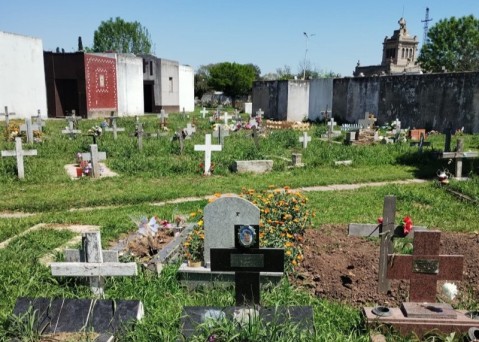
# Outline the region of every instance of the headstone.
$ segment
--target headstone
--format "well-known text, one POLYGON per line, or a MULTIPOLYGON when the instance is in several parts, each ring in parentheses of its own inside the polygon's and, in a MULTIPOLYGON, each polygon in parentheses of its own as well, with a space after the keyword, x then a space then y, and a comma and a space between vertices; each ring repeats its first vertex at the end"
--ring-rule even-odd
POLYGON ((79 260, 75 262, 58 262, 50 264, 52 276, 62 276, 85 277, 89 277, 91 290, 97 296, 103 296, 104 292, 104 277, 109 276, 132 276, 137 275, 137 266, 135 262, 126 263, 112 262, 108 262, 104 261, 101 245, 101 239, 100 232, 89 232, 83 234, 82 241, 82 246, 83 250, 79 252, 79 260), (82 253, 84 256, 84 262, 80 261, 82 253))
POLYGON ((32 124, 32 122, 31 118, 26 118, 25 120, 25 124, 22 124, 20 127, 20 132, 26 132, 27 143, 33 143, 34 141, 34 136, 33 131, 35 130, 40 131, 40 127, 36 124, 32 124))
POLYGON ((413 255, 405 255, 389 254, 387 274, 390 279, 406 279, 410 280, 409 293, 409 302, 403 302, 400 308, 377 307, 373 308, 363 308, 368 325, 383 324, 391 325, 403 335, 409 335, 413 333, 421 339, 428 332, 434 331, 448 334, 452 332, 465 333, 476 322, 471 315, 467 315, 466 311, 454 310, 450 304, 436 302, 437 286, 437 281, 444 280, 462 280, 464 257, 460 255, 439 255, 441 231, 417 231, 413 239, 413 255))
POLYGON ((109 121, 110 121, 109 124, 110 127, 105 127, 104 130, 109 132, 113 132, 113 136, 114 140, 117 140, 117 133, 125 131, 125 128, 121 127, 117 127, 117 122, 118 116, 114 116, 114 113, 112 112, 110 117, 108 117, 109 121))
POLYGON ((160 128, 162 128, 162 129, 167 126, 167 121, 168 115, 163 108, 158 115, 158 117, 160 121, 160 128))
POLYGON ((106 152, 100 152, 98 151, 98 147, 96 144, 92 144, 91 146, 90 144, 90 150, 91 152, 82 153, 82 160, 90 161, 91 162, 92 170, 92 177, 97 178, 101 176, 101 170, 100 161, 106 160, 106 152))
POLYGON ((464 141, 463 139, 459 139, 457 140, 456 151, 454 152, 443 152, 441 156, 442 159, 454 159, 456 164, 455 167, 455 178, 460 179, 462 178, 462 163, 464 158, 468 159, 469 158, 477 158, 479 157, 479 153, 477 152, 465 152, 463 151, 464 141))
POLYGON ((302 155, 299 153, 292 153, 292 166, 295 167, 303 167, 304 165, 304 163, 302 163, 302 155))
POLYGON ((142 151, 143 147, 143 136, 144 132, 143 128, 142 123, 138 122, 137 124, 136 122, 135 135, 136 139, 137 137, 137 144, 139 151, 142 151))
POLYGON ((210 267, 210 248, 230 248, 234 247, 235 241, 234 226, 238 224, 258 225, 260 218, 260 211, 258 207, 245 199, 240 197, 221 197, 205 206, 204 211, 204 228, 205 232, 204 249, 204 261, 206 267, 210 267))
POLYGON ((218 125, 217 130, 214 130, 213 133, 213 137, 218 139, 218 143, 222 146, 224 146, 224 138, 228 136, 229 136, 229 129, 225 128, 221 125, 218 125))
POLYGON ((23 150, 22 145, 22 141, 20 137, 16 137, 15 140, 15 150, 11 150, 1 151, 1 156, 4 157, 14 156, 17 160, 17 170, 18 178, 20 179, 24 179, 24 162, 23 157, 26 156, 33 156, 37 155, 37 150, 23 150))
POLYGON ((260 272, 284 272, 284 249, 274 248, 259 248, 259 242, 260 238, 259 225, 234 225, 234 235, 235 239, 234 248, 210 248, 211 271, 235 272, 235 292, 236 306, 243 306, 247 305, 251 306, 260 304, 260 272))
POLYGON ((204 170, 204 175, 210 175, 211 173, 211 153, 214 151, 221 151, 222 149, 221 145, 212 145, 211 142, 211 134, 206 134, 205 137, 205 145, 194 145, 194 150, 197 151, 204 151, 205 153, 204 170))
POLYGON ((311 138, 306 131, 304 131, 302 136, 299 137, 299 142, 301 142, 303 146, 303 149, 306 149, 308 144, 311 140, 311 138))
POLYGON ((15 113, 13 112, 8 112, 8 106, 5 106, 4 108, 5 112, 4 113, 0 113, 1 116, 5 116, 5 119, 6 127, 10 126, 9 125, 9 119, 11 115, 15 115, 15 113))
POLYGON ((251 115, 252 113, 252 103, 250 102, 245 102, 244 107, 244 112, 247 114, 251 115))
POLYGON ((206 114, 208 114, 208 112, 205 108, 204 106, 200 112, 202 116, 203 120, 204 118, 205 120, 206 114))

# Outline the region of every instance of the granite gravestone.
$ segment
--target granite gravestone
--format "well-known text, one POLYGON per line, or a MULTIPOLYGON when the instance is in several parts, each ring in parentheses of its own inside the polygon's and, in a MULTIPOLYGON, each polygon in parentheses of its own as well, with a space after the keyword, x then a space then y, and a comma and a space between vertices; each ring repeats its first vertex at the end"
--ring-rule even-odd
POLYGON ((440 231, 416 231, 414 238, 414 249, 412 255, 401 255, 389 254, 388 261, 387 276, 391 279, 409 279, 410 283, 409 294, 409 302, 402 303, 400 308, 375 307, 375 308, 367 307, 363 309, 368 325, 384 324, 391 325, 405 335, 413 333, 419 337, 434 330, 443 333, 457 332, 462 333, 467 332, 471 326, 477 325, 477 320, 473 320, 473 315, 463 310, 454 310, 450 304, 436 302, 437 280, 462 280, 464 257, 460 255, 440 255, 440 231))
POLYGON ((235 290, 236 306, 223 308, 211 307, 185 307, 182 316, 182 333, 187 338, 195 334, 196 327, 206 324, 211 327, 218 321, 228 320, 237 322, 240 328, 244 328, 257 322, 267 324, 292 324, 296 329, 313 331, 313 311, 311 306, 278 306, 273 309, 260 307, 260 286, 259 271, 280 272, 284 271, 284 249, 264 248, 259 248, 259 225, 246 225, 240 224, 234 226, 235 248, 211 248, 211 265, 212 271, 235 271, 235 290))
POLYGON ((210 248, 233 248, 235 243, 234 230, 234 226, 239 224, 258 225, 260 218, 260 211, 258 207, 242 197, 233 196, 235 197, 221 197, 205 206, 204 211, 204 220, 205 238, 204 255, 205 267, 210 268, 210 248))

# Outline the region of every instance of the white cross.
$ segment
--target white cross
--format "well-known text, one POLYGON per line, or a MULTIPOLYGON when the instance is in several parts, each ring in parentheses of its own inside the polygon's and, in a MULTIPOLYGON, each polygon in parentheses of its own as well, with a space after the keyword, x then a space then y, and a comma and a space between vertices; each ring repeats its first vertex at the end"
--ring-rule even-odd
POLYGON ((100 177, 101 173, 100 172, 100 167, 99 162, 105 160, 106 160, 106 152, 100 152, 98 151, 98 147, 96 144, 92 144, 91 146, 90 144, 90 150, 91 152, 82 153, 82 160, 91 161, 92 167, 92 175, 95 179, 96 178, 100 177))
POLYGON ((261 108, 257 111, 256 110, 256 114, 261 120, 263 113, 264 115, 264 113, 261 108))
POLYGON ((205 137, 205 145, 194 145, 194 150, 197 151, 203 151, 205 152, 204 173, 206 175, 210 175, 211 173, 211 152, 214 151, 221 151, 223 146, 219 145, 212 145, 211 142, 211 134, 206 134, 205 137))
POLYGON ((33 143, 34 141, 33 130, 40 130, 39 126, 36 124, 32 124, 31 118, 27 119, 25 119, 25 124, 21 125, 20 127, 20 131, 23 132, 25 131, 26 133, 27 139, 27 143, 33 143))
POLYGON ((229 116, 227 112, 224 112, 224 124, 227 125, 228 125, 228 121, 231 117, 229 116))
POLYGON ((8 110, 8 106, 3 107, 5 108, 5 113, 0 113, 0 115, 5 116, 6 127, 10 126, 9 125, 9 116, 11 115, 15 115, 15 113, 9 113, 8 110))
POLYGON ((74 136, 74 134, 80 134, 81 132, 81 130, 78 130, 74 129, 74 122, 72 120, 68 120, 68 127, 61 131, 64 134, 71 134, 69 135, 74 136))
POLYGON ((192 134, 196 132, 196 127, 192 126, 192 124, 190 123, 188 123, 186 128, 185 129, 185 130, 187 134, 187 136, 191 136, 192 134))
POLYGON ((309 141, 311 141, 311 138, 305 130, 302 137, 301 135, 299 138, 299 142, 300 142, 303 144, 303 148, 306 149, 309 141))
POLYGON ((205 108, 204 106, 201 112, 200 110, 201 115, 202 113, 202 117, 204 120, 207 113, 208 115, 208 112, 205 108))
POLYGON ((160 112, 160 114, 156 116, 160 119, 160 124, 162 125, 166 125, 166 118, 168 118, 168 114, 166 113, 164 109, 163 108, 160 112))
POLYGON ((37 155, 37 150, 23 150, 22 147, 22 141, 20 137, 16 137, 18 138, 15 138, 15 150, 13 150, 1 151, 1 156, 3 157, 16 156, 17 162, 17 170, 18 178, 20 179, 24 179, 24 163, 23 156, 33 156, 37 155))
POLYGON ((70 252, 66 254, 67 262, 58 262, 50 264, 52 276, 72 276, 89 277, 91 290, 95 295, 100 296, 104 295, 104 276, 132 276, 137 275, 137 266, 135 262, 125 263, 118 262, 118 256, 108 255, 102 250, 100 232, 88 232, 83 235, 82 240, 83 249, 75 253, 70 252), (114 261, 110 262, 106 259, 111 259, 112 257, 114 261))

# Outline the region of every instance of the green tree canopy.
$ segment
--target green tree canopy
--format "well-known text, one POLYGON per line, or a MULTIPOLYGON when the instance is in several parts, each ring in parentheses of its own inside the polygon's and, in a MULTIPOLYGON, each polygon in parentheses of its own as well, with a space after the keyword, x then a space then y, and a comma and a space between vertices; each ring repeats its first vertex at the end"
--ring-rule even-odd
POLYGON ((453 17, 441 20, 429 29, 428 35, 429 41, 422 46, 418 60, 423 70, 430 72, 442 72, 444 67, 448 71, 470 71, 479 69, 479 20, 470 14, 469 16, 458 18, 453 17))
POLYGON ((251 64, 244 65, 235 63, 224 62, 216 64, 210 66, 209 69, 208 86, 219 91, 223 91, 225 95, 230 96, 235 101, 236 97, 243 95, 247 95, 251 92, 253 81, 257 80, 257 76, 260 72, 258 67, 251 64))
POLYGON ((102 21, 99 27, 94 33, 94 42, 93 51, 97 52, 114 51, 120 53, 137 53, 147 54, 151 53, 151 38, 147 29, 142 26, 139 22, 127 22, 118 17, 114 21, 111 17, 108 21, 102 21))

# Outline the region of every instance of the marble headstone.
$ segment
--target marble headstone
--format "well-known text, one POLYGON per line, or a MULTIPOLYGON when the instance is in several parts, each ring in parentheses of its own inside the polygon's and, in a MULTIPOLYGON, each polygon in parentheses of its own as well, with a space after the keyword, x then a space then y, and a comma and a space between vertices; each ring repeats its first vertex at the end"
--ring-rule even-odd
POLYGON ((204 218, 205 240, 204 253, 205 267, 210 268, 210 248, 233 248, 235 244, 234 233, 234 225, 240 224, 247 225, 258 225, 260 218, 260 212, 259 208, 247 200, 240 197, 221 197, 213 202, 208 204, 204 209, 204 218))

